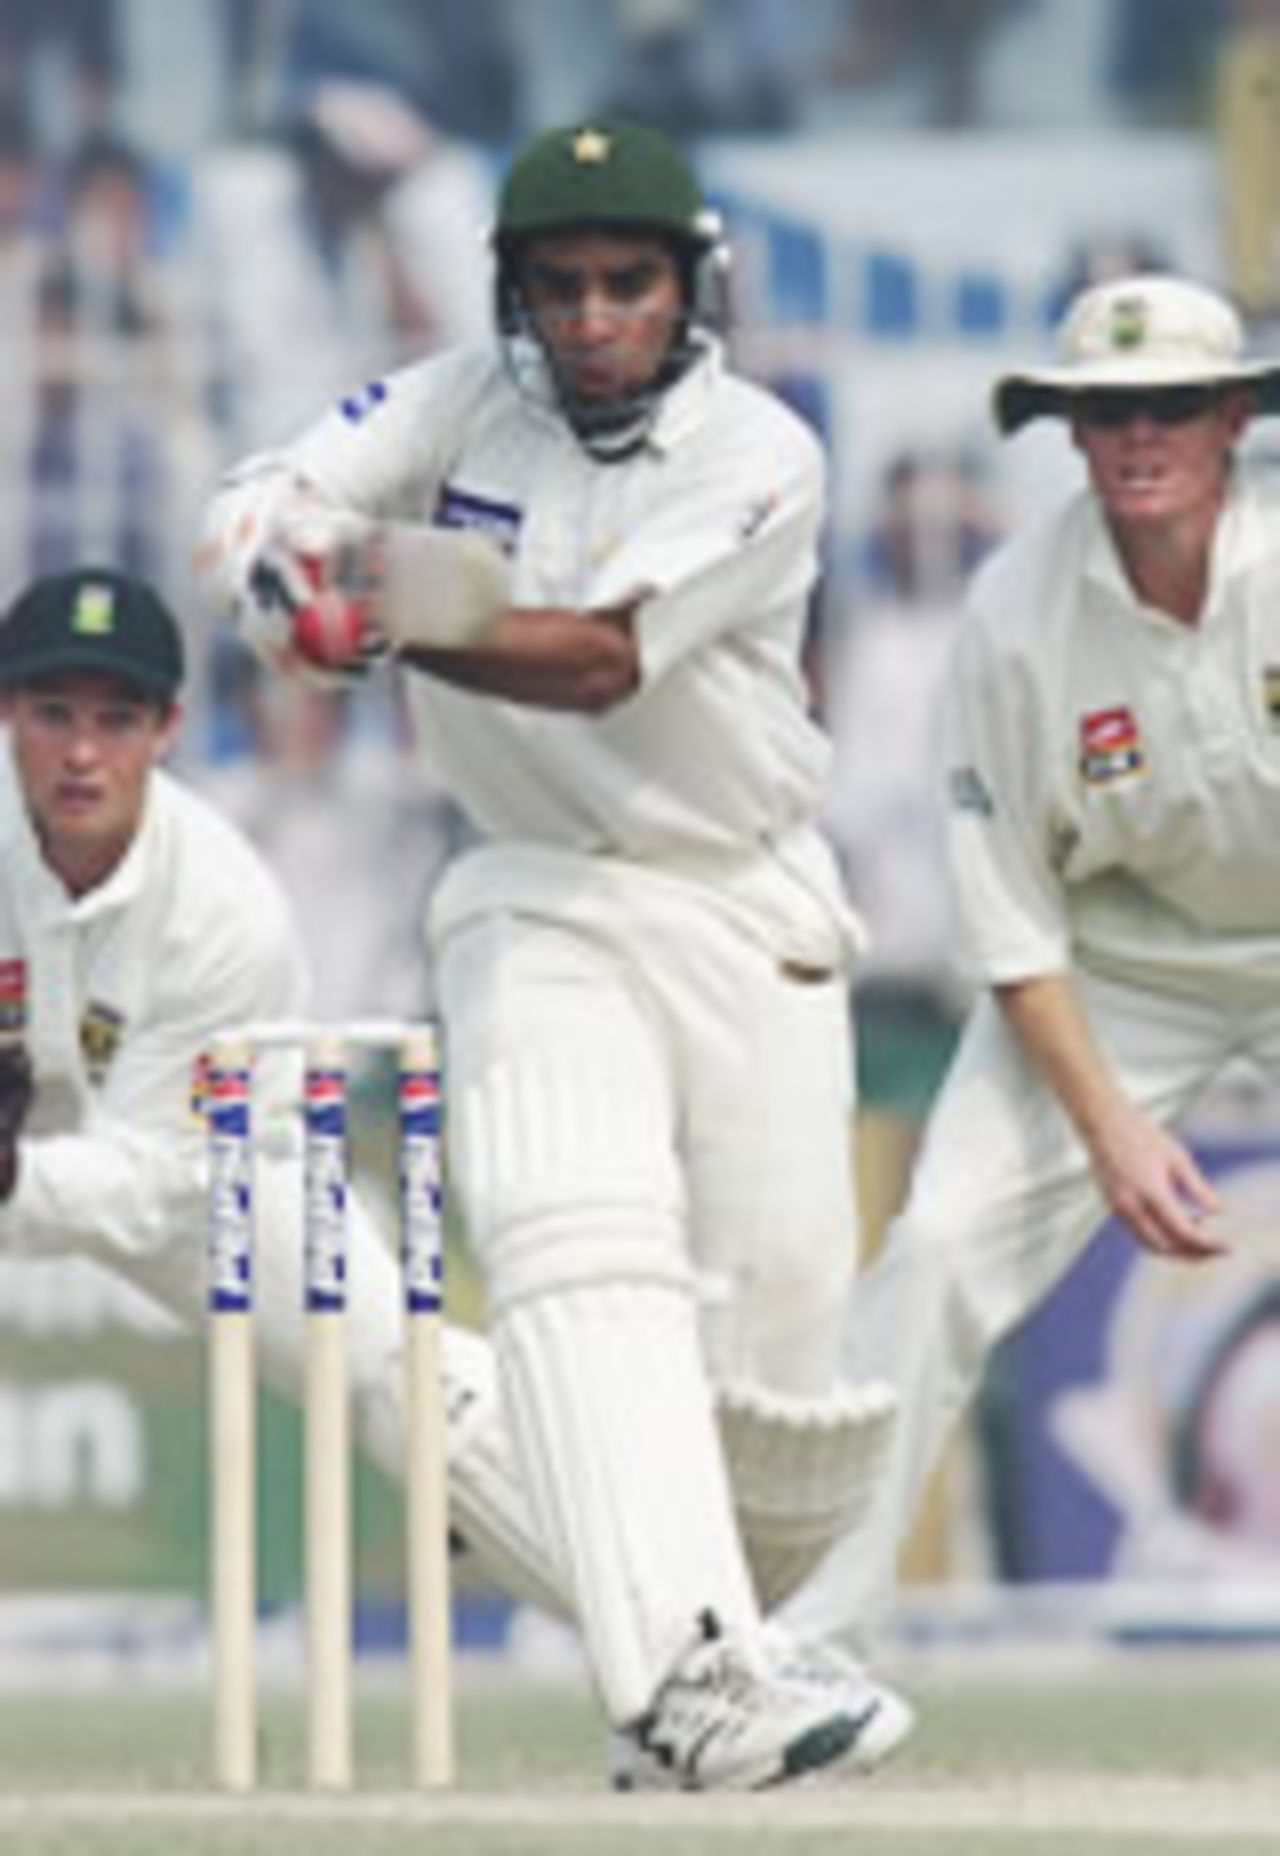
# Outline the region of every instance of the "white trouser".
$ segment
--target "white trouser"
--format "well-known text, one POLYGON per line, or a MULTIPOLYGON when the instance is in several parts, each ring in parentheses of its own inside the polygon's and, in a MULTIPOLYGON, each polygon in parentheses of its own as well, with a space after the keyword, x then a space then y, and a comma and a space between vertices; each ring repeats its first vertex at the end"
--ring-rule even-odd
MULTIPOLYGON (((860 1635, 879 1621, 892 1601, 898 1549, 914 1518, 923 1487, 958 1416, 977 1388, 988 1353, 1050 1290, 1090 1241, 1107 1212, 1075 1129, 1032 1067, 993 1000, 977 1005, 929 1123, 907 1202, 853 1301, 847 1345, 850 1374, 882 1374, 897 1390, 900 1405, 887 1474, 866 1513, 783 1610, 785 1622, 807 1639, 860 1635)), ((1081 972, 1075 977, 1093 1029, 1126 1093, 1164 1125, 1175 1123, 1236 1052, 1249 1047, 1270 1067, 1280 1067, 1280 1010, 1234 1014, 1218 1003, 1153 993, 1081 972)))
POLYGON ((571 1590, 597 1680, 612 1717, 625 1723, 644 1707, 705 1609, 748 1638, 759 1626, 714 1422, 713 1381, 734 1376, 790 1393, 828 1393, 836 1383, 841 1310, 852 1273, 854 1226, 847 1140, 850 1091, 842 977, 814 986, 786 979, 764 948, 660 888, 639 908, 620 909, 609 936, 493 909, 446 932, 436 966, 447 1032, 449 1174, 488 1287, 493 1335, 528 1493, 571 1590), (699 1284, 711 1292, 698 1324, 699 1284))
MULTIPOLYGON (((556 1111, 586 1129, 605 1119, 599 1139, 626 1145, 626 1077, 611 1076, 609 1100, 599 1097, 600 1064, 608 1064, 607 1033, 591 1025, 592 999, 615 1000, 632 1033, 653 1056, 664 1132, 656 1140, 648 1173, 676 1170, 681 1204, 681 1254, 698 1276, 709 1370, 717 1380, 750 1381, 783 1393, 822 1394, 838 1379, 843 1326, 856 1263, 858 1228, 848 1137, 854 1097, 846 975, 836 945, 826 981, 789 976, 777 953, 748 934, 692 885, 639 873, 595 877, 591 858, 524 858, 492 851, 465 858, 454 872, 478 865, 521 896, 505 908, 478 882, 452 885, 448 907, 437 894, 433 939, 448 1036, 449 1139, 457 1135, 459 1078, 485 1065, 523 1065, 544 1054, 556 1089, 573 1093, 556 1111), (588 1029, 570 1048, 556 1006, 581 1002, 588 1029), (531 1027, 522 1015, 536 985, 548 1003, 544 1020, 531 1027)), ((483 1248, 481 1181, 465 1190, 472 1239, 483 1248)), ((568 1170, 556 1186, 573 1203, 579 1185, 568 1170)), ((544 1123, 558 1099, 548 1091, 539 1115, 544 1123)))

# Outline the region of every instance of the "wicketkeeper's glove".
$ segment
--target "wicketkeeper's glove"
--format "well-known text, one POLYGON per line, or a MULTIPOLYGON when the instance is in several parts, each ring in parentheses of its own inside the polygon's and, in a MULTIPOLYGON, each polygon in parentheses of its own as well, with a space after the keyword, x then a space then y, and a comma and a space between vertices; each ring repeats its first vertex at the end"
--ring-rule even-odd
POLYGON ((34 1094, 34 1080, 29 1057, 24 1047, 0 1048, 0 1203, 8 1199, 16 1183, 18 1139, 29 1111, 34 1094))
POLYGON ((19 1137, 34 1096, 34 1080, 29 1055, 23 1046, 0 1049, 0 1145, 12 1146, 19 1137))

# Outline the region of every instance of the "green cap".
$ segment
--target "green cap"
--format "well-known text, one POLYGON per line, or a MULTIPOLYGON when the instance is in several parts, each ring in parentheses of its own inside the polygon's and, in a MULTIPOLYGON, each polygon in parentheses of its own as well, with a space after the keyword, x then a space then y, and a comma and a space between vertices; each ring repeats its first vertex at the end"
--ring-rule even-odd
POLYGON ((61 675, 90 674, 109 676, 136 688, 149 697, 166 703, 174 697, 183 679, 184 653, 180 629, 166 605, 147 583, 112 569, 92 567, 40 578, 28 585, 13 602, 0 623, 0 686, 10 686, 61 675))
POLYGON ((534 235, 587 226, 655 232, 701 248, 712 241, 712 225, 695 176, 678 150, 660 131, 636 124, 605 121, 551 130, 534 139, 513 161, 498 201, 497 240, 500 247, 534 235))

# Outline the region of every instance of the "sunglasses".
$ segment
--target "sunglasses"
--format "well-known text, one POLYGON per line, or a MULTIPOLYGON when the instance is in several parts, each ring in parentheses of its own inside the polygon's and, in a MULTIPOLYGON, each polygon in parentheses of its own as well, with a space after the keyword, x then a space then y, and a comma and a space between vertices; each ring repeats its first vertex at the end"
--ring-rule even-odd
POLYGON ((1160 426, 1171 427, 1189 423, 1206 415, 1221 401, 1221 388, 1207 385, 1188 385, 1148 389, 1122 388, 1098 388, 1085 390, 1073 397, 1073 409, 1083 425, 1105 429, 1118 429, 1139 418, 1145 418, 1160 426))

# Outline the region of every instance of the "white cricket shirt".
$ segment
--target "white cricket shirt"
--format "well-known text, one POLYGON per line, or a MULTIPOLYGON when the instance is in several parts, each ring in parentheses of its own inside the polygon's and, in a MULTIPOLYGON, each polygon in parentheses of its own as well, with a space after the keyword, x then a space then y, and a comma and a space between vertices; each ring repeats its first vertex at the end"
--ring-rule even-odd
POLYGON ((1095 499, 1086 491, 993 556, 978 574, 960 633, 947 716, 950 856, 960 907, 981 978, 996 983, 1065 970, 1076 960, 1153 987, 1274 998, 1280 979, 1280 489, 1255 467, 1237 466, 1219 525, 1203 615, 1193 628, 1138 603, 1125 579, 1095 499))
MULTIPOLYGON (((649 443, 628 461, 602 464, 589 457, 561 419, 521 395, 495 351, 460 350, 401 371, 346 402, 285 450, 248 463, 248 483, 266 463, 304 477, 334 502, 373 516, 481 528, 511 555, 515 606, 599 608, 651 590, 638 619, 643 686, 603 716, 546 709, 475 695, 411 672, 408 690, 423 754, 431 770, 487 839, 690 875, 732 892, 744 864, 772 860, 782 874, 771 906, 820 957, 844 956, 857 938, 827 851, 812 828, 828 768, 828 743, 808 713, 800 660, 823 511, 824 465, 815 436, 773 396, 725 371, 715 347, 667 394, 649 443)), ((233 479, 227 508, 241 514, 245 472, 233 479)), ((276 493, 269 468, 260 479, 264 501, 276 493)), ((741 888, 758 890, 758 867, 741 888)))
POLYGON ((26 963, 28 1044, 37 1077, 37 1096, 24 1134, 16 1190, 0 1210, 0 1249, 27 1254, 79 1251, 115 1264, 177 1252, 185 1274, 204 1271, 206 1157, 197 1058, 214 1032, 247 1020, 303 1014, 309 980, 278 883, 244 839, 203 801, 160 770, 152 775, 142 827, 128 853, 106 883, 74 900, 43 861, 20 794, 6 736, 0 736, 0 960, 26 963))

